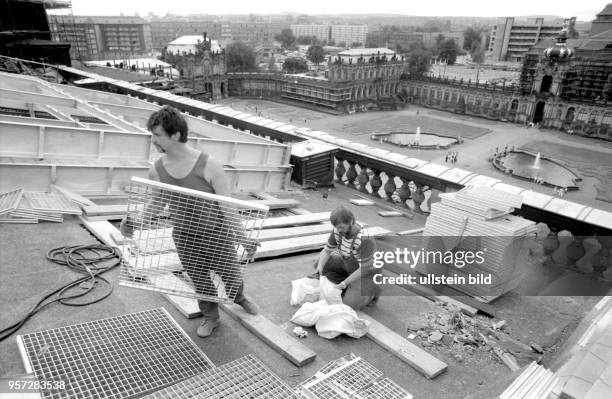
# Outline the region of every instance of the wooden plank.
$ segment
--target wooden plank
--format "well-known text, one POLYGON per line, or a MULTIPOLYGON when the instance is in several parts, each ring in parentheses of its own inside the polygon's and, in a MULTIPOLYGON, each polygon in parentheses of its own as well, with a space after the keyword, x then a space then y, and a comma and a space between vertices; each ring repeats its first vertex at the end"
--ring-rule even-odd
POLYGON ((227 313, 255 335, 290 361, 297 366, 302 366, 313 361, 316 356, 316 353, 301 343, 295 337, 291 336, 278 326, 265 317, 260 314, 256 315, 247 314, 238 304, 220 304, 221 309, 227 313))
POLYGON ((283 209, 296 208, 302 205, 300 202, 294 199, 266 199, 262 200, 252 200, 251 202, 259 204, 268 206, 272 210, 279 209, 283 209))
POLYGON ((165 298, 176 308, 188 319, 194 318, 202 316, 202 314, 199 308, 197 300, 191 298, 187 298, 179 296, 162 293, 162 296, 165 298))
POLYGON ((253 222, 255 226, 262 226, 262 228, 276 228, 290 226, 295 226, 318 223, 325 221, 329 221, 330 212, 321 212, 317 213, 312 213, 304 215, 287 216, 283 217, 275 218, 270 218, 263 220, 263 224, 259 221, 252 222, 246 227, 249 228, 253 222))
POLYGON ((378 214, 379 215, 383 217, 390 217, 403 216, 405 215, 401 212, 397 211, 379 211, 378 214))
MULTIPOLYGON (((121 214, 125 215, 127 211, 127 204, 103 205, 98 205, 94 204, 92 205, 83 207, 83 210, 87 216, 96 216, 111 215, 115 216, 121 214)), ((300 202, 294 199, 287 199, 285 200, 279 199, 273 200, 252 200, 247 201, 256 204, 268 206, 271 209, 279 209, 292 208, 300 206, 300 202)))
POLYGON ((125 216, 125 214, 111 214, 107 215, 89 216, 84 216, 85 219, 89 221, 99 221, 118 220, 122 220, 125 216))
POLYGON ((94 202, 84 197, 66 189, 55 185, 51 185, 52 191, 56 191, 61 193, 67 198, 78 205, 85 206, 95 205, 94 202))
POLYGON ((444 372, 448 368, 447 364, 443 362, 419 347, 413 344, 398 334, 392 331, 365 313, 358 311, 358 316, 370 322, 369 330, 367 336, 375 342, 389 351, 406 363, 424 375, 428 379, 434 378, 444 372))
POLYGON ((83 207, 83 212, 88 216, 114 215, 121 214, 125 215, 127 211, 127 204, 111 205, 97 205, 93 204, 95 205, 87 206, 83 207))
MULTIPOLYGON (((255 254, 255 260, 263 258, 288 254, 297 252, 318 250, 323 248, 329 237, 329 233, 325 234, 320 234, 309 236, 287 238, 273 241, 265 241, 261 243, 261 246, 255 254)), ((392 234, 392 232, 381 227, 367 227, 368 234, 373 237, 380 237, 392 234)))
POLYGON ((287 238, 293 238, 328 233, 332 231, 333 227, 330 222, 320 223, 321 224, 302 226, 281 228, 277 229, 265 229, 260 231, 258 239, 261 242, 276 240, 287 238))
POLYGON ((101 221, 91 222, 87 220, 82 216, 79 216, 79 218, 86 228, 97 238, 104 244, 113 247, 117 247, 117 246, 111 236, 112 233, 117 233, 118 229, 109 222, 107 221, 101 221))
POLYGON ((401 236, 408 235, 413 235, 421 233, 426 229, 423 227, 421 228, 419 228, 408 230, 397 232, 396 234, 401 236))
POLYGON ((369 200, 363 199, 350 199, 350 203, 351 203, 358 206, 370 206, 375 205, 375 202, 369 200))
MULTIPOLYGON (((175 295, 164 293, 161 294, 170 302, 188 319, 202 316, 198 303, 196 299, 175 295)), ((152 285, 163 288, 169 286, 176 290, 195 293, 192 286, 173 274, 170 273, 162 276, 152 276, 148 278, 152 285)))

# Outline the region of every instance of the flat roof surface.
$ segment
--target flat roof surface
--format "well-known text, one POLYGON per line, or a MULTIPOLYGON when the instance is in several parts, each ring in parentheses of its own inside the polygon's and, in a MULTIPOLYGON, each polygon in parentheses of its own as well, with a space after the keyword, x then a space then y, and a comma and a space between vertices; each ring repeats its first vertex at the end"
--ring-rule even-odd
MULTIPOLYGON (((446 349, 425 349, 449 365, 448 371, 430 381, 415 370, 366 337, 355 339, 344 336, 329 340, 318 337, 314 328, 306 328, 310 336, 300 341, 318 354, 315 361, 299 369, 222 311, 221 325, 210 338, 200 339, 194 333, 201 319, 187 319, 159 293, 118 286, 119 270, 115 269, 104 275, 113 285, 114 291, 108 299, 86 307, 77 308, 54 304, 44 309, 28 321, 18 333, 24 334, 163 306, 216 366, 252 353, 291 386, 307 379, 328 362, 352 352, 362 357, 418 398, 449 398, 464 397, 483 388, 499 387, 499 378, 508 378, 507 367, 488 356, 476 355, 457 362, 446 349)), ((35 225, 4 225, 0 230, 0 268, 4 275, 0 282, 0 311, 6 324, 14 323, 44 294, 74 279, 78 276, 69 269, 47 261, 44 256, 48 250, 61 246, 97 243, 96 239, 80 225, 78 219, 73 218, 61 223, 42 223, 35 225)), ((247 267, 245 279, 245 294, 259 306, 260 313, 289 333, 295 327, 289 320, 297 309, 289 305, 291 281, 312 274, 312 262, 318 251, 254 262, 247 267)), ((572 305, 567 315, 556 310, 559 303, 567 304, 554 297, 546 298, 524 297, 511 293, 493 302, 514 336, 526 341, 543 342, 548 331, 565 326, 574 317, 579 317, 591 303, 583 298, 571 299, 572 305)), ((378 215, 379 206, 354 206, 347 201, 358 197, 356 190, 341 186, 329 190, 299 191, 282 196, 299 200, 305 209, 315 212, 328 211, 342 204, 352 209, 360 220, 371 226, 378 225, 393 231, 412 229, 424 225, 426 216, 384 218, 378 215)), ((408 295, 401 288, 391 287, 374 307, 365 308, 365 312, 403 337, 407 336, 406 326, 422 318, 427 313, 434 314, 440 310, 439 305, 419 296, 408 295)), ((23 374, 24 368, 13 336, 0 343, 0 376, 23 374)), ((377 240, 381 248, 392 248, 401 245, 402 237, 377 240)), ((384 206, 386 201, 372 199, 384 206)))

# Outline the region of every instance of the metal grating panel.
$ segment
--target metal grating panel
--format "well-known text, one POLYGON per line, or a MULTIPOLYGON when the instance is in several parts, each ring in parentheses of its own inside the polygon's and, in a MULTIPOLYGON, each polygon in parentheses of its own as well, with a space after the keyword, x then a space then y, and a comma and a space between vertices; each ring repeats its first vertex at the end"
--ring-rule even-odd
POLYGON ((382 372, 363 359, 352 354, 327 364, 313 376, 300 385, 300 391, 303 396, 314 399, 411 399, 412 395, 388 378, 382 378, 382 372))
POLYGON ((38 380, 63 382, 66 389, 41 390, 42 398, 127 398, 148 393, 186 379, 213 367, 212 363, 163 308, 159 308, 25 335, 17 337, 29 363, 38 380))
POLYGON ((25 191, 24 196, 34 210, 37 210, 53 212, 65 214, 75 214, 79 215, 82 214, 81 208, 66 198, 63 194, 57 193, 33 192, 25 191))
POLYGON ((413 396, 393 381, 388 378, 385 378, 381 380, 376 382, 370 386, 364 389, 360 394, 364 399, 412 399, 413 396))
POLYGON ((133 178, 129 188, 127 228, 134 231, 131 238, 124 241, 124 261, 119 284, 197 299, 218 302, 232 302, 241 286, 245 266, 251 259, 258 235, 269 207, 244 201, 138 178, 133 178), (184 271, 181 275, 168 275, 176 271, 184 271))
POLYGON ((0 215, 6 214, 16 210, 21 200, 23 193, 23 189, 16 189, 16 190, 0 193, 0 215))
POLYGON ((274 398, 285 399, 296 399, 300 398, 291 388, 272 372, 258 359, 251 354, 234 361, 212 369, 147 396, 144 398, 151 399, 162 399, 171 398, 175 399, 186 398, 235 398, 270 399, 274 398))

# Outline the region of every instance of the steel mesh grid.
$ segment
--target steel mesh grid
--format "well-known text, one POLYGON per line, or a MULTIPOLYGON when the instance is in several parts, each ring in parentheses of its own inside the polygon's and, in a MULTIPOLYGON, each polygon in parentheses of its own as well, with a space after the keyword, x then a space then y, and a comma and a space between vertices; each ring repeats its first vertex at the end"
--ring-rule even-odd
POLYGON ((373 384, 382 377, 382 372, 360 357, 355 357, 342 364, 340 364, 328 372, 322 375, 318 373, 319 377, 307 384, 302 385, 302 392, 309 394, 311 398, 326 399, 361 398, 361 392, 373 384))
POLYGON ((12 191, 8 191, 0 193, 0 215, 6 214, 16 210, 21 200, 23 193, 23 189, 20 188, 12 191))
POLYGON ((365 399, 412 399, 413 396, 393 381, 388 378, 384 378, 367 387, 358 394, 365 399))
POLYGON ((299 399, 298 395, 275 374, 271 371, 258 359, 251 354, 228 363, 211 369, 205 372, 146 396, 147 399, 181 398, 245 398, 270 399, 274 398, 283 399, 299 399))
POLYGON ((35 333, 20 336, 26 354, 38 380, 64 382, 65 389, 41 390, 42 398, 129 398, 178 382, 213 367, 212 363, 207 357, 189 338, 163 308, 159 308, 35 333))
POLYGON ((124 261, 120 278, 120 284, 202 300, 218 302, 232 302, 241 288, 245 265, 250 261, 256 247, 257 238, 267 212, 267 207, 225 197, 143 179, 133 178, 129 189, 127 227, 135 232, 123 247, 124 261), (167 275, 180 271, 181 280, 167 275))

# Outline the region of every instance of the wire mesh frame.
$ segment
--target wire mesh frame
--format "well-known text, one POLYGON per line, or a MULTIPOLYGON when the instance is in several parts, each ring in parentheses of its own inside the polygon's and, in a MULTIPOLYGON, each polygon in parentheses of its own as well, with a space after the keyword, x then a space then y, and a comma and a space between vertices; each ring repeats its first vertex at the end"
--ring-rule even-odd
POLYGON ((409 398, 412 396, 388 379, 381 380, 383 374, 372 365, 358 356, 351 355, 330 363, 300 386, 300 391, 302 395, 312 399, 372 399, 376 398, 395 399, 409 398))
POLYGON ((212 362, 178 325, 164 308, 150 310, 17 336, 17 340, 27 372, 34 372, 37 380, 58 382, 57 388, 40 390, 42 398, 121 398, 136 397, 178 382, 214 367, 212 362))
POLYGON ((284 399, 300 399, 298 395, 263 363, 253 355, 248 355, 210 370, 146 396, 145 399, 186 398, 200 398, 215 399, 219 398, 284 399))
POLYGON ((215 302, 232 302, 241 290, 245 266, 251 259, 257 244, 257 239, 268 210, 266 206, 140 178, 133 177, 128 189, 127 229, 134 231, 132 238, 124 241, 123 249, 124 259, 120 276, 120 284, 190 298, 215 302))

